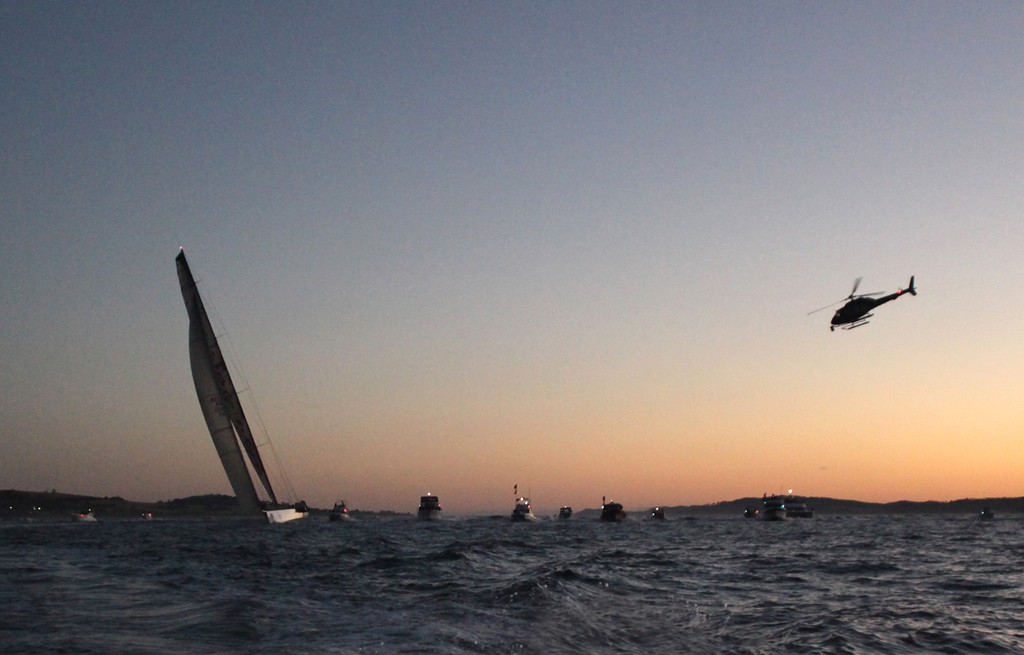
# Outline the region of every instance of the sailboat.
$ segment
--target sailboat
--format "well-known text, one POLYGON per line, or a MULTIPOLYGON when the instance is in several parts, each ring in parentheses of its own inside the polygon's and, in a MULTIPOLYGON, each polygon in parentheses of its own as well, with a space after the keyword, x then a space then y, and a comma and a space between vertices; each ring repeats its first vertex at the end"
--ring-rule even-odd
POLYGON ((233 490, 243 512, 252 513, 262 510, 270 523, 281 523, 307 517, 309 508, 301 501, 291 506, 279 503, 241 404, 182 248, 176 258, 177 270, 182 294, 189 318, 189 346, 192 374, 200 405, 212 439, 233 490), (269 503, 261 503, 250 468, 269 499, 269 503))

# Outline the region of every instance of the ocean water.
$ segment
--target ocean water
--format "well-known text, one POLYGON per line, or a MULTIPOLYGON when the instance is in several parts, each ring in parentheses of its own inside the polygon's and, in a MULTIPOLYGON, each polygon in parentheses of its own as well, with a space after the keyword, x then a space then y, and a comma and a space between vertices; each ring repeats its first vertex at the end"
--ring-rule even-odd
POLYGON ((731 517, 609 523, 583 519, 521 523, 485 518, 428 522, 400 519, 332 523, 314 519, 282 525, 236 520, 101 521, 97 523, 0 523, 0 653, 8 653, 694 653, 1024 653, 1024 517, 1006 515, 988 521, 966 516, 819 517, 773 523, 731 517))

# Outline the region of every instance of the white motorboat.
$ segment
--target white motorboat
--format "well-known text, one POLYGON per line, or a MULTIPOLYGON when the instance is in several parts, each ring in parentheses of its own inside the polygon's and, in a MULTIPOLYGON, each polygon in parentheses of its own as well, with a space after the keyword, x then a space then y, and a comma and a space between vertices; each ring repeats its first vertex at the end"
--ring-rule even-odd
POLYGON ((808 505, 805 499, 795 496, 789 495, 785 497, 784 502, 787 518, 813 518, 814 514, 814 509, 808 505))
POLYGON ((417 513, 417 517, 422 520, 438 520, 441 518, 442 508, 439 502, 439 498, 434 495, 428 494, 420 497, 420 504, 417 513))
POLYGON ((771 521, 786 520, 787 514, 784 498, 777 495, 768 496, 764 495, 762 501, 762 506, 757 516, 760 520, 771 521))
POLYGON ((344 500, 339 500, 334 506, 328 516, 329 521, 347 521, 351 519, 349 512, 344 500))
POLYGON ((516 522, 525 521, 534 521, 536 518, 533 512, 532 505, 529 498, 523 497, 517 497, 515 506, 511 515, 511 520, 516 522))
POLYGON ((622 504, 612 501, 606 501, 603 496, 600 516, 600 520, 604 521, 615 522, 625 520, 626 514, 622 504))

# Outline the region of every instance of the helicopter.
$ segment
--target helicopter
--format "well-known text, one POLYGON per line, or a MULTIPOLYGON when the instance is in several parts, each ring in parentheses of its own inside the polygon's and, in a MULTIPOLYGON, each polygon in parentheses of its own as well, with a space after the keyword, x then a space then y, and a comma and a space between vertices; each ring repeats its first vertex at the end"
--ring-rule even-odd
POLYGON ((877 298, 871 297, 880 295, 885 292, 877 292, 862 294, 856 293, 862 279, 861 277, 856 278, 850 295, 841 300, 808 313, 808 315, 827 309, 841 302, 847 302, 836 311, 831 321, 830 331, 834 331, 838 325, 843 329, 848 330, 867 324, 869 318, 874 315, 870 312, 880 305, 896 299, 905 293, 917 295, 914 279, 911 275, 908 287, 904 289, 899 289, 893 293, 877 298))

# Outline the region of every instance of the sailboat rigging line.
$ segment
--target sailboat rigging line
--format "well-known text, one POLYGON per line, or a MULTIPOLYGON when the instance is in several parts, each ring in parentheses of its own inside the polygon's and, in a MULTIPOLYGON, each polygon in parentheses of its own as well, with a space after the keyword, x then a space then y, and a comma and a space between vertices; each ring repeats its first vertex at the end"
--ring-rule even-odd
POLYGON ((245 392, 250 396, 249 407, 251 416, 255 419, 254 423, 258 428, 258 433, 262 440, 258 447, 268 446, 276 465, 267 473, 274 478, 275 484, 279 482, 283 484, 286 497, 293 501, 298 500, 297 495, 291 481, 287 475, 283 464, 271 438, 256 398, 256 393, 248 381, 247 375, 235 348, 229 335, 227 341, 229 356, 232 361, 232 367, 243 386, 238 395, 245 392))
POLYGON ((243 381, 247 386, 250 399, 250 406, 255 417, 255 421, 261 435, 264 439, 263 445, 268 447, 273 457, 275 464, 271 473, 276 478, 284 484, 284 490, 288 497, 293 501, 299 500, 297 495, 289 477, 288 477, 279 455, 270 437, 269 431, 266 426, 257 402, 254 391, 249 387, 242 370, 241 375, 243 381))

